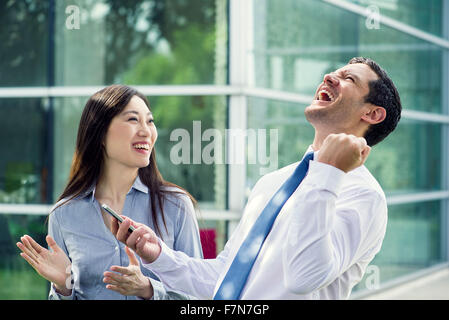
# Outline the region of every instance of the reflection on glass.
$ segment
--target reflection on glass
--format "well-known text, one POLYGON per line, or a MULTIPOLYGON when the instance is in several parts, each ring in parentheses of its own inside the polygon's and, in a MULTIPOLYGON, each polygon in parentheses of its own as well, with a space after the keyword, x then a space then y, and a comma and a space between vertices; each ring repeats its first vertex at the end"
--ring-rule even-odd
MULTIPOLYGON (((442 262, 444 258, 441 246, 442 232, 444 232, 444 227, 442 223, 441 206, 440 200, 431 202, 396 205, 389 206, 387 229, 381 250, 376 256, 370 264, 372 271, 379 270, 378 278, 381 283, 397 277, 406 275, 413 272, 436 264, 442 262)), ((374 271, 370 274, 367 273, 356 289, 370 288, 374 289, 373 284, 374 271)))
MULTIPOLYGON (((441 102, 442 54, 444 49, 381 24, 377 29, 366 28, 366 18, 323 2, 314 0, 280 1, 269 0, 264 7, 254 0, 255 29, 254 46, 253 56, 255 65, 254 81, 256 86, 295 92, 308 95, 314 95, 317 86, 322 80, 325 74, 333 71, 346 64, 351 57, 364 56, 374 59, 388 72, 400 92, 404 108, 437 113, 442 113, 441 102)), ((418 21, 419 26, 432 24, 432 30, 441 29, 441 13, 438 9, 441 5, 441 1, 436 1, 431 5, 427 2, 417 0, 405 2, 413 4, 411 9, 401 1, 395 2, 398 16, 408 18, 405 20, 418 21), (434 17, 424 10, 415 10, 415 7, 429 7, 430 12, 437 12, 434 17)), ((370 1, 363 1, 363 5, 375 4, 380 5, 388 2, 370 1)))
POLYGON ((48 103, 45 99, 32 98, 26 99, 0 99, 1 112, 0 123, 0 148, 1 152, 0 161, 0 203, 44 203, 48 201, 49 172, 48 141, 47 129, 49 112, 48 103))
POLYGON ((187 190, 199 201, 203 202, 202 208, 210 206, 221 209, 225 209, 226 183, 226 162, 213 159, 209 162, 209 155, 213 155, 218 150, 224 150, 225 146, 224 131, 226 123, 226 97, 192 96, 194 97, 149 97, 156 125, 158 129, 158 142, 156 143, 158 166, 165 179, 181 186, 187 190), (210 129, 218 134, 213 137, 206 137, 210 129), (187 135, 179 136, 179 132, 183 132, 187 135))
MULTIPOLYGON (((226 1, 209 0, 205 1, 160 1, 156 0, 126 1, 103 0, 97 1, 80 0, 75 2, 80 12, 80 29, 56 28, 56 85, 99 85, 116 83, 156 85, 169 84, 200 84, 225 83, 226 52, 222 52, 216 56, 216 48, 225 48, 226 34, 218 33, 216 25, 226 23, 226 1)), ((67 17, 66 7, 74 1, 56 1, 56 24, 64 26, 67 17)))
MULTIPOLYGON (((248 128, 253 130, 266 129, 265 133, 266 137, 266 155, 270 156, 270 160, 277 156, 277 167, 272 167, 264 164, 259 160, 252 164, 247 160, 247 188, 251 189, 257 181, 263 174, 291 164, 300 160, 307 149, 313 142, 314 130, 305 118, 304 113, 305 106, 295 103, 289 103, 263 99, 259 98, 248 98, 248 128), (273 139, 269 134, 269 130, 274 130, 277 134, 277 139, 273 139), (277 150, 276 154, 270 154, 271 150, 277 150), (277 148, 270 149, 274 143, 277 148)), ((248 157, 253 154, 259 152, 259 145, 260 135, 255 143, 248 140, 248 157)))
POLYGON ((53 124, 54 130, 53 140, 54 152, 53 167, 55 172, 53 182, 53 199, 55 200, 59 197, 68 181, 69 173, 75 148, 77 133, 82 111, 89 97, 71 97, 69 98, 56 98, 53 100, 54 106, 54 120, 53 124))
POLYGON ((37 86, 43 86, 48 85, 48 57, 49 51, 48 46, 49 29, 48 19, 50 1, 29 0, 31 1, 0 1, 0 19, 1 23, 0 34, 0 73, 0 87, 37 86))
POLYGON ((387 195, 391 194, 439 190, 443 186, 441 185, 442 162, 441 145, 442 125, 438 124, 412 120, 402 119, 394 132, 384 141, 373 147, 372 151, 366 163, 367 167, 380 183, 387 195))
POLYGON ((443 9, 443 1, 441 0, 424 1, 420 0, 388 0, 384 1, 368 0, 347 0, 364 7, 371 7, 376 8, 381 15, 394 19, 411 26, 433 34, 438 36, 442 35, 441 23, 442 21, 441 13, 443 9))
POLYGON ((14 215, 0 214, 0 221, 0 300, 25 299, 46 299, 48 293, 49 283, 35 272, 35 270, 19 255, 19 251, 16 246, 16 242, 20 241, 20 237, 26 234, 31 235, 41 246, 46 246, 45 237, 47 233, 45 222, 46 216, 14 215))
POLYGON ((0 87, 9 86, 74 86, 99 85, 117 83, 142 84, 225 84, 227 63, 226 48, 227 0, 162 1, 158 0, 124 1, 107 0, 47 1, 30 0, 28 1, 0 1, 0 19, 2 26, 0 33, 0 40, 2 44, 0 48, 0 74, 5 75, 0 78, 0 87))

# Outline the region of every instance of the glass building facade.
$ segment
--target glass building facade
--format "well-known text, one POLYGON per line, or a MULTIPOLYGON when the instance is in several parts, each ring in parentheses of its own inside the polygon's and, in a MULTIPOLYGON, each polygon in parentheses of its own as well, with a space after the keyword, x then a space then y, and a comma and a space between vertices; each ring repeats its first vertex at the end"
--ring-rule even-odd
MULTIPOLYGON (((404 110, 402 119, 395 132, 373 149, 366 164, 386 192, 389 209, 389 221, 382 249, 371 264, 379 282, 375 289, 425 270, 448 265, 449 157, 449 0, 443 0, 173 0, 144 0, 124 1, 102 0, 38 1, 0 0, 0 236, 0 299, 47 299, 48 285, 20 256, 15 244, 23 234, 28 234, 44 245, 48 211, 66 183, 74 149, 79 118, 89 96, 108 84, 121 83, 133 86, 148 96, 158 130, 157 155, 159 168, 165 179, 186 188, 200 202, 199 223, 201 228, 215 228, 219 251, 239 220, 249 192, 261 175, 299 160, 312 141, 314 132, 304 117, 304 109, 311 100, 324 75, 344 65, 354 56, 369 56, 386 69, 400 92, 404 110), (192 152, 181 157, 177 148, 180 137, 176 132, 186 133, 192 152), (235 139, 231 135, 236 132, 243 133, 235 139)), ((354 290, 354 294, 373 290, 368 274, 354 290)))

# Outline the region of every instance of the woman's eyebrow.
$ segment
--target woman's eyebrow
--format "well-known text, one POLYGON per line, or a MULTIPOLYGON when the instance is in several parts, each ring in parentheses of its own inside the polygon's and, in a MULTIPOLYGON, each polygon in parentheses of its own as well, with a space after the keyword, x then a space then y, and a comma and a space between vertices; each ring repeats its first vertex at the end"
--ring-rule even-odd
MULTIPOLYGON (((134 110, 131 110, 127 111, 123 113, 122 114, 122 115, 126 115, 130 113, 134 114, 139 115, 139 112, 138 112, 134 110)), ((149 111, 147 114, 147 116, 152 116, 152 112, 149 111)))

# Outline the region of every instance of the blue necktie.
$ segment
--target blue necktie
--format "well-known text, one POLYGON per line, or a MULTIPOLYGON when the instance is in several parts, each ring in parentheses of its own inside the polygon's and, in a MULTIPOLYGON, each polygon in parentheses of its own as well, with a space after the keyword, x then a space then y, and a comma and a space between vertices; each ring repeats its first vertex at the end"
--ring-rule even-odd
POLYGON ((313 159, 313 152, 309 152, 298 165, 293 173, 283 184, 270 200, 254 224, 246 238, 243 242, 214 297, 215 300, 235 300, 239 299, 242 290, 247 280, 249 274, 264 242, 271 229, 278 214, 285 203, 297 188, 304 178, 308 170, 309 165, 309 161, 313 159))

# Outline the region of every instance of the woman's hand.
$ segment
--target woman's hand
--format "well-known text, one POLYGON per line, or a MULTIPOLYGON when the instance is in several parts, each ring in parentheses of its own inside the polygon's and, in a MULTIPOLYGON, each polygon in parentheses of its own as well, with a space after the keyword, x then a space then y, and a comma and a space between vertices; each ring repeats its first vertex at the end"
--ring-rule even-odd
POLYGON ((138 296, 148 300, 153 297, 153 288, 149 279, 142 274, 139 263, 134 253, 127 247, 124 248, 129 258, 130 263, 128 267, 112 266, 110 270, 114 272, 108 271, 104 272, 103 282, 107 283, 106 288, 117 292, 123 295, 132 296, 138 296))
POLYGON ((71 295, 71 288, 69 288, 70 282, 66 280, 70 279, 71 262, 68 257, 56 243, 51 236, 47 235, 46 240, 51 251, 41 246, 33 239, 30 236, 26 235, 21 237, 21 241, 16 244, 18 248, 22 251, 21 256, 23 258, 43 277, 54 284, 58 292, 64 295, 71 295))

